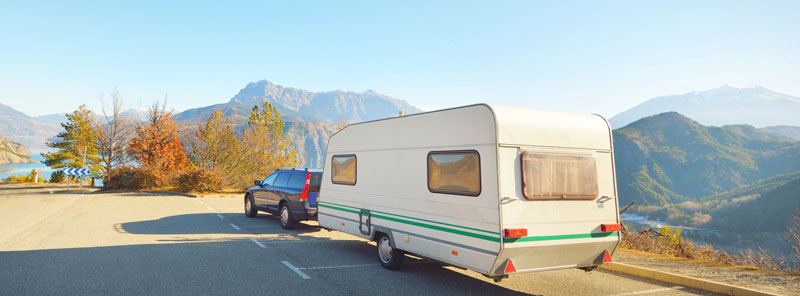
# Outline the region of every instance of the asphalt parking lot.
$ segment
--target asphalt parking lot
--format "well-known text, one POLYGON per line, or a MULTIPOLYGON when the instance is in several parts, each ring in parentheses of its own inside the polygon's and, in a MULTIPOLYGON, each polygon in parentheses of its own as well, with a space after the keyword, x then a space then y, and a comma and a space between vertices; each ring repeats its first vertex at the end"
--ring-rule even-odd
POLYGON ((374 243, 345 234, 320 228, 313 222, 302 222, 296 229, 288 231, 280 227, 277 217, 262 213, 256 218, 247 218, 242 214, 242 198, 200 198, 132 193, 79 194, 59 192, 60 188, 25 188, 3 185, 0 189, 0 295, 82 295, 115 294, 136 295, 233 294, 360 295, 379 293, 391 295, 496 295, 519 294, 556 295, 665 295, 709 294, 704 292, 601 270, 588 273, 580 270, 562 270, 514 275, 498 284, 479 274, 419 258, 408 258, 405 268, 399 271, 384 270, 377 262, 374 243))

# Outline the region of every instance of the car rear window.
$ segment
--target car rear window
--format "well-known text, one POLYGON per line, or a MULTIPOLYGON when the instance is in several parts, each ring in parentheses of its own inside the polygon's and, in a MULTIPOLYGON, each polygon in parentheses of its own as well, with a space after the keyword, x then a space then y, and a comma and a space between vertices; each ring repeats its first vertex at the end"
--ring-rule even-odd
POLYGON ((290 177, 288 181, 288 187, 294 188, 297 189, 303 189, 305 184, 305 178, 307 174, 307 172, 303 171, 299 171, 297 172, 292 172, 290 177))
POLYGON ((523 193, 528 200, 592 200, 598 196, 598 186, 596 162, 594 154, 565 153, 559 153, 524 151, 521 158, 523 193))
POLYGON ((287 186, 287 182, 289 178, 290 174, 289 172, 281 172, 278 176, 273 186, 287 186))
POLYGON ((321 183, 322 175, 321 173, 312 173, 310 179, 310 186, 309 191, 312 192, 319 192, 321 183))

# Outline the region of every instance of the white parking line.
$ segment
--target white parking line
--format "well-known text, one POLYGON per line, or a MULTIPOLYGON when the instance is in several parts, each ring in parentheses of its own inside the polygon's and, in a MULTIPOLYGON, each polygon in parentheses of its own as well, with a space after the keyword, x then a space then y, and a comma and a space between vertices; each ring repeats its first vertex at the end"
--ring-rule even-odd
POLYGON ((229 225, 238 231, 242 230, 237 226, 235 224, 231 224, 229 225))
POLYGON ((664 292, 674 290, 681 290, 685 288, 681 286, 674 286, 672 287, 655 289, 625 293, 611 295, 614 296, 620 296, 637 295, 648 294, 664 292))
POLYGON ((222 215, 218 214, 215 215, 217 216, 221 219, 225 219, 224 218, 222 215))
POLYGON ((309 267, 298 268, 298 269, 303 270, 325 269, 344 268, 366 267, 374 266, 378 266, 381 264, 358 264, 356 265, 350 265, 330 266, 309 267))
POLYGON ((250 238, 250 240, 260 247, 262 248, 266 248, 266 246, 257 240, 253 238, 250 238))
POLYGON ((215 211, 213 208, 209 207, 206 208, 210 211, 215 211))
POLYGON ((306 274, 296 267, 294 266, 290 263, 286 261, 282 261, 283 264, 296 273, 302 278, 307 280, 308 279, 312 278, 306 274))
POLYGON ((320 242, 330 242, 330 240, 281 240, 277 241, 272 241, 264 242, 264 244, 274 244, 293 243, 301 243, 320 242))

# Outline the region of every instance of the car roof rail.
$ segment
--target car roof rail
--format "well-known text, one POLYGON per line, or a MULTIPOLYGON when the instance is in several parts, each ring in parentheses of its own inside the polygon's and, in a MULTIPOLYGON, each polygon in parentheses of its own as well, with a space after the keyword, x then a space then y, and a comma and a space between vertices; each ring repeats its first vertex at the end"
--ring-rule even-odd
POLYGON ((281 167, 275 170, 299 170, 308 171, 309 169, 310 168, 296 167, 281 167))

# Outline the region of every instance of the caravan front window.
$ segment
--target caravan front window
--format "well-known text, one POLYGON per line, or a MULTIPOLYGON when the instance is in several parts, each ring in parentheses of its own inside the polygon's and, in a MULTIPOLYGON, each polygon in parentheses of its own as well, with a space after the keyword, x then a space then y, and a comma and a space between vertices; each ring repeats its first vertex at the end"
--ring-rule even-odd
POLYGON ((480 158, 478 152, 474 151, 450 151, 430 152, 428 155, 428 183, 429 191, 436 193, 441 193, 461 195, 475 196, 479 195, 481 191, 480 174, 480 158))
POLYGON ((351 154, 352 155, 333 155, 331 162, 331 179, 332 183, 336 184, 349 185, 356 185, 356 163, 357 161, 356 156, 351 154))
POLYGON ((528 200, 560 200, 564 199, 581 200, 594 200, 598 195, 598 186, 596 162, 594 154, 577 154, 555 153, 524 151, 521 158, 523 193, 528 200))

